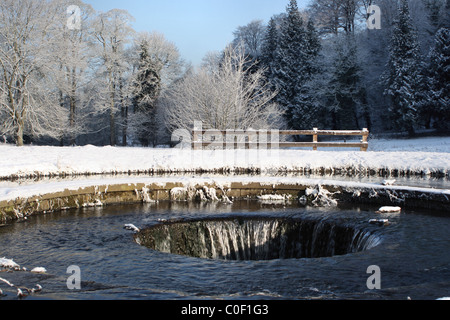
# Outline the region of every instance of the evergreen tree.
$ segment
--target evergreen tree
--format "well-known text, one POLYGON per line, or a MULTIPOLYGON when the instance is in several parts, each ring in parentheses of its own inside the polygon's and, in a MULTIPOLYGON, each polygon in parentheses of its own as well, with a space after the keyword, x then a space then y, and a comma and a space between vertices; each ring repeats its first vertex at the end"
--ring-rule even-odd
POLYGON ((444 131, 450 129, 450 29, 446 28, 440 28, 435 37, 435 44, 430 53, 430 64, 428 70, 429 74, 428 77, 429 89, 428 96, 431 103, 431 108, 427 111, 433 115, 435 122, 435 127, 440 130, 444 131))
POLYGON ((305 50, 307 57, 307 61, 310 61, 309 66, 308 73, 311 75, 318 71, 316 63, 317 57, 321 49, 321 45, 319 36, 317 31, 312 20, 310 19, 307 24, 306 33, 306 46, 305 50))
POLYGON ((335 59, 333 65, 329 84, 330 96, 331 97, 329 107, 332 124, 333 129, 352 129, 359 128, 359 121, 358 110, 365 100, 365 92, 361 86, 360 80, 360 68, 358 64, 357 53, 357 47, 354 39, 352 35, 343 35, 337 42, 335 52, 335 59))
POLYGON ((297 103, 296 99, 302 85, 305 81, 306 71, 305 73, 306 47, 306 32, 303 20, 299 12, 296 0, 291 0, 287 8, 287 15, 283 21, 280 30, 280 35, 278 48, 273 67, 274 73, 271 80, 279 92, 276 98, 276 102, 285 110, 285 114, 288 126, 292 128, 296 128, 293 116, 297 103))
POLYGON ((157 66, 151 58, 149 54, 146 41, 143 41, 140 45, 140 57, 138 69, 133 87, 133 96, 132 100, 134 107, 134 111, 137 115, 136 119, 140 120, 138 139, 143 146, 148 146, 151 144, 155 144, 157 126, 156 119, 157 110, 156 109, 156 102, 161 89, 161 82, 160 71, 157 66))
POLYGON ((303 74, 302 76, 303 80, 295 99, 295 106, 293 109, 293 126, 300 129, 319 127, 321 122, 320 115, 323 111, 317 97, 316 77, 321 69, 318 64, 318 56, 321 49, 320 40, 316 29, 311 19, 307 24, 305 38, 304 57, 302 69, 303 74))
POLYGON ((385 94, 390 98, 391 104, 390 113, 397 130, 406 130, 410 135, 414 135, 419 113, 419 103, 418 95, 420 88, 421 77, 419 68, 420 64, 419 44, 417 38, 417 33, 412 26, 408 3, 408 0, 401 0, 398 12, 398 16, 393 28, 391 42, 387 74, 384 76, 386 85, 385 94))
MULTIPOLYGON (((261 58, 261 63, 265 70, 265 75, 269 82, 274 78, 275 70, 275 64, 279 37, 277 28, 278 28, 277 22, 275 20, 273 16, 269 22, 265 35, 262 47, 261 58)), ((275 90, 274 86, 271 87, 275 90)))

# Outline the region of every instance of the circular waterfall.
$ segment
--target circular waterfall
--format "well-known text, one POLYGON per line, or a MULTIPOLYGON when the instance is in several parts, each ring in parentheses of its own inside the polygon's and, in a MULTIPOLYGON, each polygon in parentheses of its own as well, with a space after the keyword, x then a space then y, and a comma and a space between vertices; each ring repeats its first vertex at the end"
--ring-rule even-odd
POLYGON ((138 243, 151 249, 167 253, 210 259, 237 260, 261 260, 313 258, 341 255, 367 250, 377 245, 380 241, 379 237, 368 230, 324 220, 290 218, 244 217, 232 217, 161 223, 142 230, 134 236, 138 243))

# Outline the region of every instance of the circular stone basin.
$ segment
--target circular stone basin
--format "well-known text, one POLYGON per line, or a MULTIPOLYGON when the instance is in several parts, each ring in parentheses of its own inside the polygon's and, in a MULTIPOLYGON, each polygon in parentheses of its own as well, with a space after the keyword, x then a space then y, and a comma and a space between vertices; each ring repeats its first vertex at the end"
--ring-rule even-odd
POLYGON ((314 258, 341 255, 367 250, 377 245, 380 241, 379 237, 366 230, 347 225, 340 225, 333 221, 293 218, 243 217, 205 219, 188 221, 168 222, 145 228, 135 235, 135 241, 146 247, 166 253, 209 259, 240 260, 260 260, 314 258))

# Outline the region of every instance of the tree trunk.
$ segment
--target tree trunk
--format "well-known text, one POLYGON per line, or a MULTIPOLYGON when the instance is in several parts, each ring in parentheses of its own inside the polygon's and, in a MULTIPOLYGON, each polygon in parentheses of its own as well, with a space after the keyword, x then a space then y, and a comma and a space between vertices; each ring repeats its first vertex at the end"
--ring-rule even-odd
POLYGON ((112 106, 110 110, 110 144, 111 146, 115 146, 116 144, 116 140, 115 123, 115 114, 113 106, 112 106))
POLYGON ((114 80, 111 75, 110 79, 112 81, 111 85, 111 89, 110 114, 110 145, 115 147, 116 143, 116 137, 115 118, 115 85, 114 80))
POLYGON ((70 145, 75 145, 75 122, 76 102, 76 74, 75 76, 76 71, 74 67, 72 70, 72 81, 71 85, 70 104, 70 130, 71 128, 70 137, 70 145))
POLYGON ((122 126, 122 146, 127 146, 127 136, 128 116, 128 108, 129 107, 125 106, 123 91, 123 80, 122 77, 119 83, 119 89, 121 105, 122 126))
POLYGON ((23 137, 24 133, 24 123, 22 119, 19 119, 17 122, 16 140, 16 145, 18 146, 22 146, 24 145, 24 141, 23 137))
POLYGON ((123 127, 122 132, 122 144, 124 147, 127 146, 127 135, 128 117, 128 107, 126 106, 124 107, 122 107, 123 127))

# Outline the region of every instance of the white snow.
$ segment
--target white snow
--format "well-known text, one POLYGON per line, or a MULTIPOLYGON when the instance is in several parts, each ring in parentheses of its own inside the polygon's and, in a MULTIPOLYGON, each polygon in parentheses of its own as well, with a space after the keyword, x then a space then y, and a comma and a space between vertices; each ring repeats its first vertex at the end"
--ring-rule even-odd
POLYGON ((386 186, 393 185, 395 184, 396 180, 394 179, 388 179, 390 180, 385 180, 381 183, 386 186))
MULTIPOLYGON (((64 179, 52 179, 35 182, 25 181, 0 183, 0 201, 35 196, 67 190, 77 190, 84 187, 137 183, 152 184, 180 183, 186 188, 174 190, 174 195, 188 189, 194 184, 214 184, 220 188, 227 188, 232 182, 257 183, 271 185, 283 183, 307 185, 314 188, 318 185, 333 185, 354 188, 356 196, 359 188, 370 188, 374 191, 387 188, 380 183, 365 183, 353 181, 339 181, 331 179, 310 179, 303 177, 286 177, 274 176, 273 172, 309 169, 313 170, 326 169, 330 170, 351 168, 363 172, 368 169, 409 170, 427 173, 436 172, 450 175, 450 138, 426 138, 411 140, 371 140, 369 144, 374 151, 367 152, 353 151, 273 150, 199 150, 136 148, 83 146, 85 147, 62 147, 32 146, 18 147, 6 144, 0 144, 0 177, 40 175, 71 175, 140 172, 155 170, 162 170, 174 173, 201 170, 233 169, 238 168, 259 170, 261 174, 256 176, 211 175, 198 177, 191 174, 147 177, 143 176, 81 176, 64 179)), ((445 184, 438 189, 400 186, 398 182, 391 187, 392 181, 386 181, 390 190, 406 190, 442 193, 450 197, 450 193, 445 184)), ((148 190, 136 190, 149 203, 148 190)), ((214 190, 205 190, 205 195, 215 199, 214 190)), ((96 201, 92 206, 100 206, 102 202, 96 201)))
POLYGON ((284 201, 290 199, 285 195, 267 194, 265 195, 263 195, 257 196, 257 199, 263 201, 284 201))
POLYGON ((15 268, 19 268, 20 266, 11 259, 8 259, 4 257, 2 258, 0 258, 0 267, 11 269, 15 268))
POLYGON ((365 183, 353 181, 341 181, 329 179, 314 179, 299 177, 250 176, 221 176, 223 177, 193 176, 157 177, 153 177, 129 176, 131 177, 111 178, 104 179, 100 178, 85 179, 70 181, 48 182, 39 183, 20 186, 19 185, 0 187, 0 201, 14 200, 18 198, 25 198, 59 192, 66 190, 71 190, 75 191, 81 188, 89 187, 115 185, 128 184, 140 184, 149 185, 153 184, 162 185, 179 183, 186 188, 196 185, 215 185, 218 187, 227 189, 233 183, 251 184, 256 183, 269 186, 281 184, 311 186, 311 193, 319 185, 326 185, 354 189, 355 192, 359 189, 370 189, 375 193, 379 190, 389 189, 395 191, 407 190, 425 193, 443 194, 450 198, 450 189, 438 189, 421 187, 403 186, 392 186, 386 187, 377 183, 365 183))
POLYGON ((135 226, 136 225, 130 224, 125 224, 124 227, 124 229, 136 232, 138 232, 141 230, 135 226))
POLYGON ((260 203, 265 204, 283 203, 288 201, 292 200, 292 196, 287 194, 265 194, 257 196, 257 199, 260 203))
POLYGON ((34 273, 45 273, 48 271, 45 268, 41 267, 36 267, 32 269, 31 272, 34 273))
POLYGON ((326 207, 332 207, 337 206, 337 201, 333 199, 332 195, 334 195, 332 193, 327 190, 323 188, 321 184, 320 184, 313 188, 307 188, 305 191, 305 196, 311 198, 313 198, 312 199, 311 203, 315 206, 326 207))
POLYGON ((376 151, 378 152, 383 151, 396 152, 400 151, 417 152, 429 152, 450 153, 450 137, 427 137, 423 138, 401 139, 369 139, 369 151, 376 151))
POLYGON ((381 207, 378 211, 380 213, 397 213, 402 211, 402 209, 401 207, 393 206, 383 206, 385 207, 381 207))
POLYGON ((244 168, 258 170, 262 173, 277 171, 293 171, 306 169, 317 170, 321 169, 352 168, 359 171, 364 171, 368 169, 379 170, 409 170, 427 173, 434 172, 440 172, 446 174, 450 173, 450 138, 426 138, 414 140, 394 140, 398 143, 390 142, 370 141, 372 151, 367 152, 353 151, 330 151, 323 149, 319 151, 305 150, 217 150, 163 149, 120 147, 95 147, 90 145, 81 147, 62 147, 32 146, 18 147, 11 145, 0 144, 0 177, 7 177, 11 176, 22 177, 35 175, 86 174, 120 173, 154 171, 182 172, 200 170, 208 170, 244 168))

